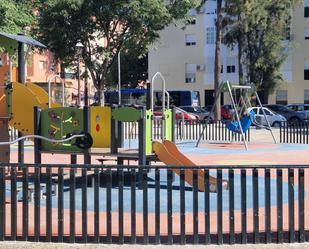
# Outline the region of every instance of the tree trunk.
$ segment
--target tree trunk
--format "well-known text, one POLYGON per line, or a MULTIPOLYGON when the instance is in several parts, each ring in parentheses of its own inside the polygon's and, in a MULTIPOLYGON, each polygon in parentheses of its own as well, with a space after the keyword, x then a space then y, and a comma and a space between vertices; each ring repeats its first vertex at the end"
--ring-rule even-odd
MULTIPOLYGON (((239 85, 244 85, 245 83, 243 71, 242 61, 243 47, 243 37, 240 35, 239 34, 237 39, 238 47, 238 64, 239 70, 238 68, 239 80, 239 85)), ((241 20, 241 16, 239 14, 238 19, 239 22, 241 20)))
POLYGON ((268 104, 269 91, 269 87, 268 84, 263 83, 263 99, 261 100, 262 102, 262 104, 268 104))
POLYGON ((214 84, 215 96, 218 96, 215 101, 215 120, 220 120, 221 118, 221 106, 220 99, 221 101, 220 94, 220 88, 219 90, 221 71, 221 50, 222 30, 222 10, 221 12, 222 6, 222 0, 217 0, 217 11, 216 32, 216 36, 215 57, 215 65, 214 84))
POLYGON ((97 90, 98 92, 98 106, 104 106, 105 104, 104 88, 104 86, 102 83, 97 90))

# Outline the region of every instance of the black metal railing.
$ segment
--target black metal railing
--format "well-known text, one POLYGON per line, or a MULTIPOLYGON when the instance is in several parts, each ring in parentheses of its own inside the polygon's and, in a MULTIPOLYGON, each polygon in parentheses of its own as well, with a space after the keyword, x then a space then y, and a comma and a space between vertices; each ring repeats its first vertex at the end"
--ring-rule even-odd
POLYGON ((207 244, 262 243, 303 242, 308 241, 308 222, 305 224, 305 200, 308 183, 307 178, 309 166, 242 166, 170 167, 152 166, 138 167, 134 166, 64 165, 28 165, 10 164, 0 167, 0 240, 22 240, 56 242, 108 243, 179 244, 194 243, 207 244), (185 182, 187 175, 191 173, 191 186, 185 182), (209 183, 213 181, 214 176, 218 184, 215 189, 209 183), (199 193, 201 179, 205 191, 199 193), (224 180, 228 181, 229 189, 224 189, 224 180))
MULTIPOLYGON (((202 134, 201 140, 216 141, 242 141, 242 136, 240 133, 236 133, 231 131, 226 128, 226 121, 218 121, 209 123, 205 126, 205 120, 201 121, 184 121, 178 120, 176 123, 176 139, 181 140, 198 140, 200 135, 202 134), (202 133, 204 126, 205 127, 204 132, 202 133)), ((250 128, 245 133, 245 137, 246 141, 250 141, 250 128)))
MULTIPOLYGON (((205 126, 205 123, 205 121, 187 121, 177 120, 175 124, 175 136, 176 140, 198 140, 200 136, 204 126, 205 127, 204 132, 201 137, 201 140, 208 141, 242 141, 242 135, 231 131, 226 128, 226 122, 224 121, 211 122, 205 126)), ((124 123, 124 135, 125 139, 138 139, 138 123, 131 123, 124 123)), ((154 139, 162 139, 162 120, 154 120, 152 130, 153 135, 154 139)), ((250 128, 245 133, 245 137, 246 141, 250 141, 250 128)))
POLYGON ((293 143, 304 144, 308 144, 309 140, 309 123, 307 122, 298 122, 294 123, 286 122, 281 122, 280 127, 280 143, 293 143))

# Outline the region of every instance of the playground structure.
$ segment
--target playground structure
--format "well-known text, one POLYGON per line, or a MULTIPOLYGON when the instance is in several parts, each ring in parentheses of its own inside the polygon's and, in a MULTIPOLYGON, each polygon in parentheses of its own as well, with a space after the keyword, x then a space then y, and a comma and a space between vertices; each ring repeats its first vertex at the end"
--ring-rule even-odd
MULTIPOLYGON (((29 37, 22 35, 13 35, 4 33, 0 33, 0 40, 1 46, 5 49, 7 53, 11 56, 18 52, 18 81, 25 84, 25 45, 33 46, 37 47, 46 48, 46 46, 39 42, 29 37)), ((11 117, 9 112, 5 108, 6 97, 4 89, 5 89, 5 79, 0 83, 0 131, 1 129, 0 138, 0 142, 8 141, 9 137, 9 126, 8 122, 11 117)), ((2 146, 0 154, 0 161, 8 163, 10 159, 10 148, 8 144, 2 146)), ((13 82, 13 69, 11 59, 9 69, 10 73, 7 82, 13 82)), ((23 143, 21 140, 19 143, 19 157, 21 163, 22 161, 23 147, 23 143)))
MULTIPOLYGON (((267 130, 271 133, 274 143, 276 143, 275 137, 273 133, 268 119, 263 108, 261 108, 263 116, 266 121, 267 125, 265 126, 260 125, 258 121, 255 118, 255 114, 252 110, 249 114, 247 111, 248 107, 252 107, 251 100, 251 96, 254 96, 258 106, 262 107, 260 99, 257 93, 256 88, 253 84, 249 85, 234 85, 227 81, 221 83, 219 87, 220 91, 216 94, 214 103, 217 103, 217 101, 221 95, 221 93, 227 93, 230 99, 233 109, 233 113, 231 121, 226 122, 226 128, 235 133, 241 134, 242 140, 247 151, 248 149, 247 140, 246 142, 245 133, 250 127, 253 124, 261 128, 265 128, 267 130), (237 102, 237 95, 236 90, 239 90, 239 98, 237 102)), ((214 104, 200 134, 197 142, 195 147, 198 147, 204 132, 207 125, 210 121, 210 117, 212 117, 214 112, 215 105, 214 104)))
MULTIPOLYGON (((52 100, 51 82, 59 78, 62 84, 62 91, 64 96, 65 83, 56 75, 50 78, 48 82, 48 93, 34 83, 28 83, 24 84, 15 82, 3 85, 5 102, 2 102, 2 108, 6 114, 9 125, 20 132, 18 142, 22 141, 25 137, 34 139, 34 153, 35 163, 41 163, 41 153, 61 153, 71 154, 71 163, 76 163, 77 154, 84 154, 84 164, 91 164, 91 154, 96 154, 115 157, 118 165, 123 165, 124 160, 133 160, 138 161, 139 165, 146 165, 154 161, 160 160, 168 165, 194 165, 191 161, 182 154, 171 141, 173 141, 174 114, 169 105, 169 95, 165 88, 165 80, 161 73, 157 72, 152 78, 148 94, 148 106, 144 107, 114 105, 116 106, 86 106, 82 109, 75 107, 66 107, 64 97, 61 104, 55 104, 52 100), (158 117, 162 120, 162 143, 154 141, 153 130, 153 121, 159 119, 153 115, 154 103, 154 82, 158 76, 162 81, 162 117, 158 117), (139 131, 138 146, 137 150, 123 148, 124 141, 123 136, 123 122, 137 122, 139 131), (170 153, 174 156, 169 157, 170 153)), ((187 171, 185 179, 192 186, 192 171, 187 171)), ((199 190, 204 191, 204 185, 202 177, 199 181, 199 190)), ((216 178, 211 178, 212 191, 215 191, 216 178)), ((9 145, 5 142, 0 142, 2 146, 9 145)), ((203 172, 199 171, 201 177, 203 172)), ((179 173, 176 169, 175 173, 179 173)))

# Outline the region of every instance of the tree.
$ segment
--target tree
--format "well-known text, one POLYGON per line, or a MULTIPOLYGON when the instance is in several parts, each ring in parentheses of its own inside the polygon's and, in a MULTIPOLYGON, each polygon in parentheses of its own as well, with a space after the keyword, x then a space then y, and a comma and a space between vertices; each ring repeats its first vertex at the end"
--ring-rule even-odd
POLYGON ((221 112, 220 99, 221 101, 220 94, 220 88, 219 90, 221 71, 221 52, 222 32, 222 23, 223 19, 222 8, 222 0, 217 0, 217 16, 215 24, 216 26, 216 38, 215 45, 216 43, 215 50, 215 63, 214 67, 215 69, 214 78, 214 82, 215 96, 218 96, 215 100, 215 120, 220 120, 221 118, 221 112))
MULTIPOLYGON (((214 70, 215 68, 214 77, 214 94, 216 97, 214 105, 215 105, 215 111, 214 109, 215 116, 215 120, 217 120, 221 119, 221 104, 220 99, 221 101, 220 95, 221 93, 219 88, 221 79, 221 52, 222 34, 223 26, 224 22, 222 5, 223 1, 221 0, 217 0, 217 7, 216 11, 217 15, 215 22, 216 32, 215 49, 215 53, 214 70)), ((199 5, 198 8, 200 8, 205 5, 208 0, 202 0, 199 5)))
MULTIPOLYGON (((143 56, 137 55, 139 54, 132 53, 130 51, 126 52, 122 52, 121 55, 121 84, 125 86, 130 86, 134 88, 137 86, 138 80, 144 80, 144 81, 148 79, 148 59, 147 55, 143 56)), ((112 65, 109 73, 108 74, 107 81, 107 85, 111 86, 115 86, 115 83, 119 82, 118 81, 118 60, 116 60, 113 65, 112 65)))
POLYGON ((7 0, 0 0, 0 32, 15 34, 20 33, 28 33, 35 20, 35 14, 34 16, 33 6, 30 1, 7 0))
POLYGON ((188 10, 197 6, 198 0, 181 0, 173 1, 151 0, 116 0, 109 0, 103 1, 89 0, 85 1, 79 0, 47 0, 39 9, 40 15, 37 32, 43 42, 47 44, 57 58, 65 62, 72 62, 76 60, 75 44, 79 41, 83 44, 85 49, 82 54, 83 59, 98 92, 100 102, 108 73, 120 50, 126 52, 126 50, 133 51, 137 54, 145 54, 149 46, 159 38, 159 31, 166 27, 167 25, 183 18, 187 15, 188 10))
POLYGON ((231 47, 238 46, 238 50, 239 55, 238 59, 240 68, 239 73, 240 83, 242 84, 246 81, 257 85, 258 89, 262 90, 264 94, 263 98, 266 103, 268 102, 268 97, 283 80, 280 70, 282 64, 288 56, 288 42, 283 42, 287 38, 291 21, 292 7, 300 1, 286 0, 269 0, 265 1, 259 0, 236 0, 232 1, 226 1, 225 11, 230 20, 225 28, 226 32, 224 42, 231 47))

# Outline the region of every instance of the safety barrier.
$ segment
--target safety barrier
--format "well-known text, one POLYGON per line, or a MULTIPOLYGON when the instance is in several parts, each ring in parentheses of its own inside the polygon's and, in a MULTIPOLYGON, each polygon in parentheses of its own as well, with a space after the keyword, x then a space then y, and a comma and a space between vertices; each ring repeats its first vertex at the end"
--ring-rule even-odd
MULTIPOLYGON (((232 132, 225 127, 225 121, 218 121, 216 122, 212 122, 207 125, 202 136, 202 140, 207 141, 205 140, 212 141, 242 141, 241 134, 236 133, 232 132)), ((186 121, 177 120, 175 126, 175 136, 176 140, 198 140, 200 133, 202 132, 205 121, 192 121, 184 120, 186 121)), ((138 129, 136 123, 124 123, 124 135, 126 139, 138 139, 138 129)), ((162 120, 155 120, 153 124, 153 133, 155 139, 161 139, 161 130, 162 120)), ((246 141, 250 141, 250 129, 248 129, 245 134, 246 141)))
POLYGON ((309 165, 303 166, 235 166, 179 167, 131 166, 73 165, 31 165, 9 164, 0 166, 0 240, 22 240, 54 242, 111 243, 176 244, 197 243, 204 244, 264 243, 303 242, 308 241, 308 221, 305 222, 306 198, 305 191, 308 191, 308 181, 309 165), (187 185, 185 180, 187 170, 193 173, 193 186, 187 185), (215 190, 209 186, 210 177, 216 177, 218 185, 215 190), (198 184, 202 179, 206 191, 198 192, 198 184), (222 186, 223 180, 228 180, 229 190, 224 190, 222 186), (201 178, 199 170, 204 170, 201 178))
POLYGON ((304 144, 308 144, 309 142, 309 123, 307 122, 301 122, 293 123, 285 122, 281 122, 280 127, 280 143, 291 143, 304 144))

